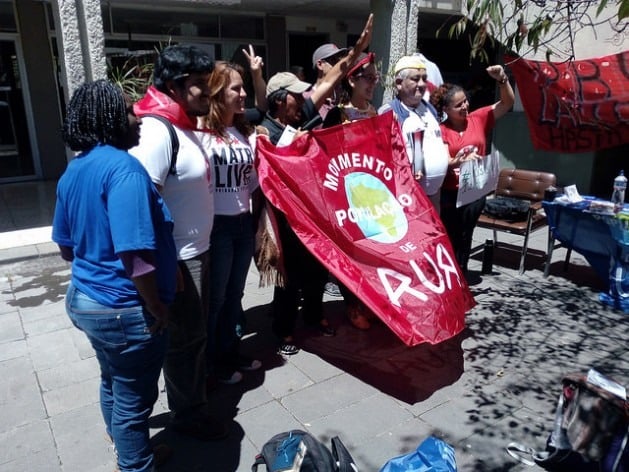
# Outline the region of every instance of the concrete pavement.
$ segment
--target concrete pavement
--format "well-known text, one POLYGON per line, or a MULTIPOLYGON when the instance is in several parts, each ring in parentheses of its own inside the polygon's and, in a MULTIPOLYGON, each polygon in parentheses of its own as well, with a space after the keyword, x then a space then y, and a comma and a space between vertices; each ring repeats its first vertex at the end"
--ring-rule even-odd
MULTIPOLYGON (((541 449, 552 425, 554 405, 562 373, 587 370, 591 366, 628 384, 629 364, 626 353, 629 336, 629 316, 607 308, 597 302, 601 284, 577 254, 568 272, 561 271, 563 250, 556 251, 550 278, 543 279, 541 249, 545 244, 546 231, 540 231, 531 242, 533 249, 524 276, 517 276, 517 257, 501 249, 496 252, 494 271, 471 288, 479 305, 467 316, 467 328, 456 338, 436 346, 405 347, 381 324, 364 333, 351 327, 343 315, 342 301, 326 298, 325 311, 338 330, 335 338, 324 338, 303 329, 298 332, 302 352, 285 360, 275 354, 275 342, 270 332, 270 288, 258 288, 256 269, 251 269, 244 300, 249 325, 242 349, 264 361, 262 370, 247 374, 240 385, 218 387, 211 395, 213 410, 231 424, 227 440, 207 443, 192 440, 163 429, 166 422, 166 398, 161 392, 151 421, 154 441, 170 443, 176 454, 160 471, 247 471, 264 442, 278 432, 294 428, 307 429, 326 442, 339 434, 363 472, 378 471, 387 459, 412 450, 431 433, 454 445, 459 471, 513 471, 542 469, 518 464, 505 453, 505 445, 513 439, 541 449)), ((105 440, 98 402, 98 366, 86 338, 72 326, 65 314, 63 301, 70 268, 57 256, 51 243, 44 243, 0 250, 0 472, 113 471, 116 464, 105 440)), ((476 240, 483 242, 487 234, 477 229, 476 240)), ((480 258, 472 260, 472 269, 480 269, 480 258)))

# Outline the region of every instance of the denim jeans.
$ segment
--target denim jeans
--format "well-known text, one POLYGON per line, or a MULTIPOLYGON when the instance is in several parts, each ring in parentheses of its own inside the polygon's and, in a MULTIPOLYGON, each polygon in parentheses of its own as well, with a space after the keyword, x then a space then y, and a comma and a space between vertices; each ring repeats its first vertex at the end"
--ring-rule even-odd
POLYGON ((209 253, 206 252, 192 259, 178 261, 178 267, 182 274, 184 287, 183 291, 177 293, 171 307, 168 327, 170 341, 164 364, 164 375, 169 408, 171 412, 173 423, 188 423, 207 415, 206 370, 206 361, 205 356, 207 324, 209 280, 209 253))
POLYGON ((115 309, 102 305, 81 292, 70 283, 66 299, 66 310, 73 324, 86 335, 95 351, 101 370, 100 402, 107 433, 113 439, 118 455, 118 466, 121 471, 153 471, 153 454, 150 441, 148 420, 158 395, 157 383, 168 342, 167 334, 151 334, 148 329, 154 322, 153 316, 141 306, 121 309, 115 309))
POLYGON ((244 314, 241 302, 248 272, 253 257, 254 246, 253 218, 250 212, 237 215, 216 215, 212 232, 210 250, 210 275, 211 283, 208 325, 208 364, 216 362, 217 369, 226 368, 231 371, 235 366, 224 366, 236 360, 238 345, 244 326, 244 314))

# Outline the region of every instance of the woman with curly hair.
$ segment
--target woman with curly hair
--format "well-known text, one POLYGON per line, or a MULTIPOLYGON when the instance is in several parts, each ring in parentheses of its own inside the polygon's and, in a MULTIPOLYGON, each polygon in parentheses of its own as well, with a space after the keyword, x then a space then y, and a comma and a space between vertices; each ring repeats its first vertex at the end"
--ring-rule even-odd
POLYGON ((485 197, 457 208, 456 203, 459 184, 459 174, 461 163, 466 160, 481 159, 488 154, 487 143, 487 136, 495 126, 495 122, 509 111, 514 102, 514 93, 502 66, 494 65, 487 68, 487 72, 499 85, 500 99, 492 105, 482 107, 472 112, 469 111, 469 102, 465 91, 458 85, 444 84, 431 93, 431 102, 444 119, 441 125, 442 137, 449 150, 448 170, 441 191, 441 208, 440 215, 452 243, 457 260, 463 272, 467 274, 467 266, 470 255, 474 229, 485 204, 485 197))
POLYGON ((257 208, 260 192, 254 162, 255 138, 254 127, 245 120, 245 93, 241 67, 227 62, 217 62, 209 80, 210 98, 210 114, 203 118, 203 128, 207 130, 203 138, 214 186, 215 215, 210 244, 210 276, 211 280, 207 351, 209 369, 219 382, 231 384, 239 382, 242 378, 241 371, 257 370, 261 365, 258 360, 251 359, 239 353, 239 343, 244 326, 244 314, 241 301, 248 271, 253 257, 255 236, 253 210, 257 208))
POLYGON ((158 395, 157 384, 167 347, 168 305, 174 300, 177 262, 170 215, 144 167, 126 151, 138 143, 140 121, 118 87, 104 80, 81 85, 72 96, 63 128, 63 138, 69 148, 79 153, 70 163, 58 183, 52 237, 60 248, 62 257, 72 263, 72 274, 66 297, 66 310, 73 324, 87 336, 95 352, 101 371, 100 402, 107 433, 114 443, 119 471, 153 471, 157 460, 149 442, 149 417, 158 395))

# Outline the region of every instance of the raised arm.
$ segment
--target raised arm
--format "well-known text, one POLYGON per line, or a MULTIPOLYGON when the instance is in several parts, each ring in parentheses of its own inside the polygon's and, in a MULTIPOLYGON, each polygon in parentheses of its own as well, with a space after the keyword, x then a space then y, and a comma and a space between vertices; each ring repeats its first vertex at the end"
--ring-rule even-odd
POLYGON ((487 67, 486 71, 491 77, 497 81, 500 93, 499 101, 493 105, 493 109, 494 117, 496 120, 505 115, 510 110, 514 103, 515 99, 514 92, 511 86, 502 66, 500 65, 494 65, 487 67))
POLYGON ((254 89, 255 101, 256 107, 265 113, 268 109, 266 97, 266 83, 263 77, 262 68, 264 64, 263 60, 260 56, 256 56, 253 46, 250 43, 249 47, 249 51, 242 49, 242 51, 249 63, 251 76, 254 89))
POLYGON ((319 84, 310 97, 314 104, 316 109, 320 108, 324 101, 331 93, 344 76, 346 72, 355 64, 360 55, 368 46, 371 39, 373 27, 373 14, 370 14, 362 32, 354 47, 350 49, 349 53, 332 67, 319 84))

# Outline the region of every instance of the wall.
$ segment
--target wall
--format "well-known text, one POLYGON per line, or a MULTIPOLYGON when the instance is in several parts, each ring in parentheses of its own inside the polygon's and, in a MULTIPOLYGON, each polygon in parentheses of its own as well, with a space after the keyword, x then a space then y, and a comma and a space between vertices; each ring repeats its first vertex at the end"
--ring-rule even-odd
POLYGON ((550 172, 556 174, 559 186, 575 184, 582 194, 590 194, 590 183, 594 161, 594 153, 570 154, 565 154, 535 150, 532 145, 530 137, 529 130, 524 112, 512 112, 497 121, 494 136, 494 146, 500 151, 503 156, 501 167, 506 168, 516 168, 529 169, 550 172))

